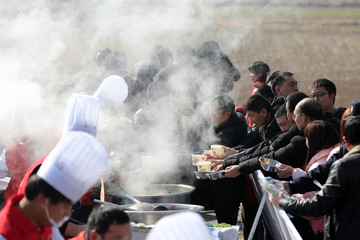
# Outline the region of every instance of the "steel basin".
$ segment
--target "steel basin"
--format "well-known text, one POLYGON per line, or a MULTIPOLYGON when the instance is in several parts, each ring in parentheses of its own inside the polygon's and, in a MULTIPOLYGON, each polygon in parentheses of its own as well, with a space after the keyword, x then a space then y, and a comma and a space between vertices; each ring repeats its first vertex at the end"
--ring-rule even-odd
MULTIPOLYGON (((165 216, 171 215, 171 214, 183 211, 190 211, 199 212, 204 210, 204 207, 199 205, 188 204, 170 203, 154 203, 154 205, 159 206, 164 206, 170 210, 164 211, 125 211, 128 215, 130 219, 131 222, 138 223, 143 223, 147 225, 151 225, 155 224, 158 220, 165 216)), ((132 205, 125 205, 126 207, 130 207, 132 205)))
MULTIPOLYGON (((186 204, 191 202, 191 193, 196 189, 192 186, 181 184, 151 184, 146 186, 139 194, 134 194, 130 191, 129 193, 142 202, 155 203, 181 203, 186 204)), ((106 192, 106 199, 112 203, 121 204, 132 204, 133 202, 126 198, 122 188, 114 188, 106 192)))

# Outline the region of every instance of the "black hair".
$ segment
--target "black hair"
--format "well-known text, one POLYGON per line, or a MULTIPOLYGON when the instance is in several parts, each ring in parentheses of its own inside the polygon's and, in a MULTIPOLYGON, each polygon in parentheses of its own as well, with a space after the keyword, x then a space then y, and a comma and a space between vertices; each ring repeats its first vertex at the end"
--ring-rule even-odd
POLYGON ((129 216, 123 211, 117 207, 105 207, 107 208, 98 207, 93 210, 89 217, 87 225, 86 234, 85 236, 87 240, 89 240, 91 231, 94 230, 100 235, 103 237, 109 229, 110 225, 115 224, 119 225, 128 224, 130 221, 129 216))
POLYGON ((293 113, 296 106, 301 100, 308 97, 305 93, 301 92, 296 92, 289 94, 286 98, 286 102, 288 109, 291 113, 293 113))
POLYGON ((305 167, 313 156, 320 151, 327 148, 331 147, 340 142, 340 137, 338 133, 333 126, 333 125, 326 121, 320 120, 315 120, 310 123, 305 127, 304 131, 304 135, 308 140, 309 146, 305 163, 305 167))
POLYGON ((218 95, 213 99, 214 103, 214 106, 224 113, 228 112, 233 113, 235 112, 235 105, 233 99, 227 95, 218 95))
POLYGON ((348 120, 346 121, 344 125, 344 135, 347 141, 352 145, 356 145, 360 144, 360 133, 359 135, 360 129, 360 117, 355 117, 348 120))
POLYGON ((156 61, 157 61, 157 58, 160 51, 163 51, 161 50, 165 47, 161 46, 163 45, 157 44, 153 46, 152 46, 150 50, 149 57, 151 60, 156 61))
POLYGON ((275 96, 272 91, 270 87, 268 85, 264 84, 260 84, 254 87, 259 91, 260 95, 261 95, 267 99, 267 98, 271 98, 271 102, 273 100, 275 96))
POLYGON ((99 51, 98 52, 98 64, 105 66, 109 66, 108 65, 110 62, 111 55, 112 53, 110 49, 107 48, 99 51))
POLYGON ((248 69, 251 73, 251 71, 255 72, 255 74, 260 74, 261 76, 261 78, 266 78, 267 75, 270 71, 270 67, 265 62, 261 61, 257 61, 253 63, 248 69))
POLYGON ((108 56, 108 58, 111 54, 112 53, 110 49, 106 48, 106 49, 101 50, 97 53, 99 53, 103 56, 108 56))
POLYGON ((266 82, 270 87, 272 85, 272 81, 282 72, 278 70, 275 71, 273 71, 269 76, 266 82))
POLYGON ((42 193, 45 197, 50 199, 50 203, 55 204, 59 202, 73 203, 69 199, 62 194, 50 185, 44 180, 36 174, 35 174, 30 177, 30 178, 26 187, 25 191, 25 195, 27 199, 32 200, 39 194, 42 193))
POLYGON ((208 42, 204 42, 198 49, 196 53, 198 57, 203 58, 210 60, 216 60, 222 57, 222 52, 218 43, 214 41, 206 41, 208 42))
POLYGON ((304 114, 309 117, 312 121, 315 120, 320 120, 322 117, 322 111, 321 106, 319 102, 313 99, 309 98, 304 98, 306 99, 301 100, 297 105, 300 111, 300 113, 304 114))
MULTIPOLYGON (((318 79, 314 81, 311 85, 311 89, 313 88, 324 87, 326 91, 330 94, 334 93, 335 96, 336 94, 336 88, 335 84, 331 81, 327 79, 323 78, 325 79, 318 79)), ((335 103, 335 99, 334 97, 333 103, 335 103)))
POLYGON ((286 108, 286 104, 285 103, 281 105, 277 108, 277 109, 275 113, 275 118, 278 118, 284 116, 284 115, 287 116, 286 108))
POLYGON ((254 95, 250 97, 248 97, 250 98, 246 101, 244 110, 247 111, 252 111, 258 113, 260 113, 262 109, 266 109, 268 112, 272 112, 272 108, 271 105, 267 99, 260 95, 254 95))
MULTIPOLYGON (((271 84, 271 88, 274 94, 277 95, 276 90, 275 91, 276 86, 282 86, 285 81, 284 76, 287 76, 292 77, 294 74, 290 72, 284 71, 286 72, 276 72, 278 71, 274 72, 271 74, 275 76, 270 76, 272 77, 271 84)), ((268 82, 270 82, 269 79, 268 82)))

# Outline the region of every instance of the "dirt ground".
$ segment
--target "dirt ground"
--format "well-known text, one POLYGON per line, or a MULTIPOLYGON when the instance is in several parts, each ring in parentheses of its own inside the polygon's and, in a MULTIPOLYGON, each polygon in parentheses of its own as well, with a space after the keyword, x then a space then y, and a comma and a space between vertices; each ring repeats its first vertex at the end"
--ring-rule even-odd
MULTIPOLYGON (((242 77, 240 81, 236 83, 232 95, 236 100, 238 104, 246 101, 251 87, 251 83, 247 67, 255 61, 260 60, 267 62, 272 70, 286 70, 294 73, 299 85, 299 90, 309 94, 309 86, 311 82, 319 78, 327 78, 333 81, 337 87, 337 92, 336 105, 340 106, 349 107, 354 99, 360 97, 359 76, 360 70, 359 66, 360 62, 360 45, 358 42, 360 38, 360 29, 358 21, 343 19, 326 19, 316 20, 308 19, 304 20, 278 19, 270 19, 261 22, 255 30, 254 34, 249 35, 239 47, 239 48, 229 54, 234 63, 240 70, 242 77)), ((235 20, 219 19, 218 24, 222 26, 231 27, 235 28, 244 23, 240 20, 235 20)))

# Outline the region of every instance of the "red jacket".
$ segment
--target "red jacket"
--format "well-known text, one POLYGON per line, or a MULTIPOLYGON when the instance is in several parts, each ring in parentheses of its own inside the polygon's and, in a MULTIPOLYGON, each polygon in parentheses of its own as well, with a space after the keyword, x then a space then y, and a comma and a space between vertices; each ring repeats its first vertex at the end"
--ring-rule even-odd
POLYGON ((76 237, 68 239, 69 240, 86 240, 85 236, 86 232, 85 229, 84 231, 80 232, 76 237))
POLYGON ((52 240, 52 226, 41 227, 39 228, 34 225, 18 210, 16 206, 23 197, 23 195, 15 195, 8 200, 5 206, 0 213, 0 237, 3 237, 8 240, 18 240, 22 239, 31 240, 52 240))
POLYGON ((254 90, 256 86, 261 85, 267 84, 266 83, 266 78, 262 78, 257 81, 255 83, 254 81, 250 94, 251 97, 253 93, 253 89, 254 90))
POLYGON ((17 193, 18 189, 23 178, 26 172, 30 167, 32 163, 36 160, 35 155, 31 148, 26 145, 19 144, 19 141, 13 141, 6 145, 5 156, 6 164, 10 173, 12 174, 12 176, 4 195, 5 203, 9 198, 17 193))
POLYGON ((17 192, 17 194, 25 194, 25 190, 29 179, 33 174, 35 169, 41 165, 44 161, 48 155, 47 153, 46 155, 41 158, 32 165, 27 171, 23 177, 17 192))

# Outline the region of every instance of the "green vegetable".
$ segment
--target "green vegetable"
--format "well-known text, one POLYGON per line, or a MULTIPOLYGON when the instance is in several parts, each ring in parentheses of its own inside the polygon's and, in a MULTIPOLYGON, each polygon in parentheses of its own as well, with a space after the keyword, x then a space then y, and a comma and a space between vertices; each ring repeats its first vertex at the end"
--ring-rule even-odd
POLYGON ((219 228, 226 228, 231 227, 231 225, 226 223, 220 223, 216 224, 210 224, 210 227, 219 228))

